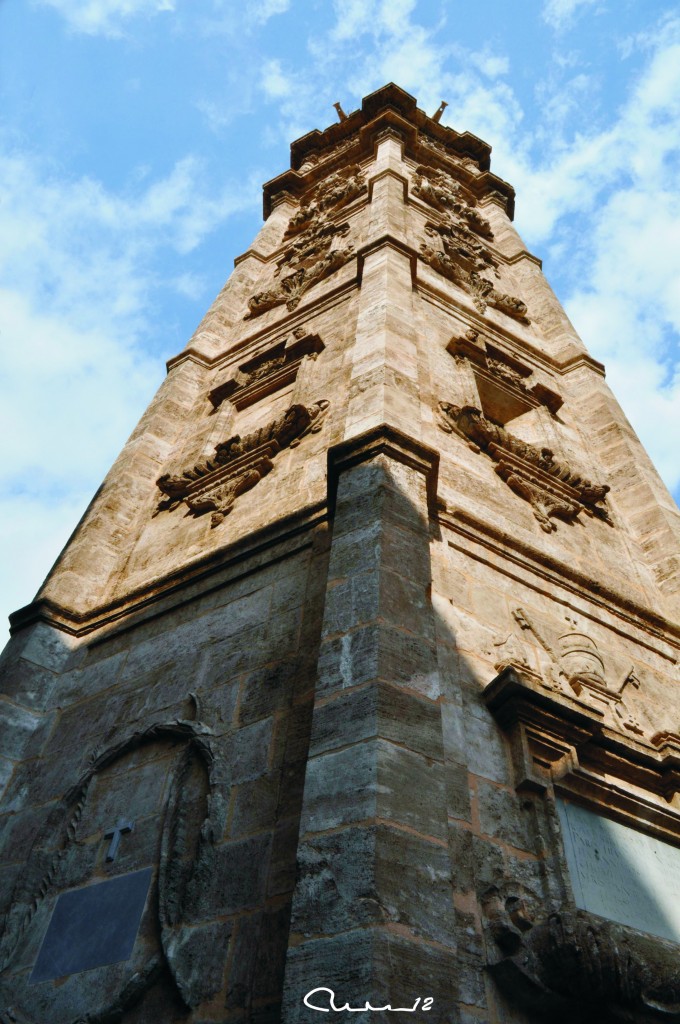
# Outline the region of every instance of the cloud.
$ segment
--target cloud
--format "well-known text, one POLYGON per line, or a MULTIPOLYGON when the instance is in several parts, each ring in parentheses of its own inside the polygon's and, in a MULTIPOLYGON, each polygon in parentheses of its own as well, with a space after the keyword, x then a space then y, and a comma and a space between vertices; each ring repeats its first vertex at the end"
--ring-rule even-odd
POLYGON ((90 35, 102 35, 113 37, 122 35, 122 27, 124 23, 138 17, 150 17, 163 12, 171 12, 175 10, 175 0, 33 0, 40 5, 53 8, 65 19, 71 30, 90 35))
POLYGON ((576 14, 586 7, 591 7, 598 0, 545 0, 542 12, 542 16, 544 21, 557 31, 563 30, 572 22, 576 14))
POLYGON ((157 313, 170 288, 180 295, 202 296, 201 280, 183 270, 183 254, 194 249, 230 216, 260 198, 250 184, 227 183, 220 191, 209 187, 202 163, 191 155, 178 161, 164 177, 152 179, 144 172, 127 192, 112 192, 90 177, 71 178, 55 165, 37 162, 31 154, 15 151, 0 158, 0 282, 0 340, 3 350, 3 377, 0 386, 0 432, 14 443, 4 444, 0 472, 0 516, 4 513, 0 581, 4 615, 29 599, 161 381, 165 342, 157 313), (174 253, 179 272, 170 274, 174 253))
POLYGON ((289 95, 292 90, 292 81, 282 72, 281 62, 278 60, 269 60, 265 62, 262 70, 261 83, 262 88, 265 94, 268 98, 275 99, 282 98, 289 95))
POLYGON ((286 13, 290 7, 290 0, 255 0, 247 5, 248 20, 260 25, 266 23, 271 17, 286 13))

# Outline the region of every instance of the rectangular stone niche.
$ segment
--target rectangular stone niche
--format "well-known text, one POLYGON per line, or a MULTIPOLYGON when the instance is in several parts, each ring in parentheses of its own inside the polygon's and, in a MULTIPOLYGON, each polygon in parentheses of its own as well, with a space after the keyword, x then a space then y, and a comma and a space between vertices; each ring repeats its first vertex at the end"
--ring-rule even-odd
POLYGON ((32 983, 50 980, 128 959, 132 953, 144 908, 152 873, 151 867, 78 889, 61 893, 58 897, 30 979, 32 983))
POLYGON ((680 849, 567 801, 557 800, 563 834, 566 857, 576 905, 580 908, 638 930, 680 943, 680 849))

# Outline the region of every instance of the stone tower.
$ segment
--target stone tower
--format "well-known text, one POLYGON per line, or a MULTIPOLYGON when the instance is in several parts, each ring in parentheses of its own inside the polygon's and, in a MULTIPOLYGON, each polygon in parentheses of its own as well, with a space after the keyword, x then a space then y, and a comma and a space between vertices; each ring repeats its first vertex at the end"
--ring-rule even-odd
POLYGON ((605 383, 603 367, 588 354, 512 224, 514 190, 489 171, 489 145, 427 116, 406 93, 391 84, 364 99, 361 109, 293 143, 290 169, 264 186, 265 224, 184 350, 169 362, 167 377, 34 601, 12 617, 13 637, 4 655, 1 746, 0 1019, 4 1024, 310 1023, 335 1002, 343 1020, 393 1019, 368 1007, 410 1008, 437 1024, 680 1020, 680 878, 679 513, 605 383))

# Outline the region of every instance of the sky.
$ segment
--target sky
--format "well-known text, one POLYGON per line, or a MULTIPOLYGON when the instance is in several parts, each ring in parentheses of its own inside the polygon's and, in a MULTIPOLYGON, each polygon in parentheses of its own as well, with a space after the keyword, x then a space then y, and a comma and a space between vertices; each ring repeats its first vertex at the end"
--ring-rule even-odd
POLYGON ((180 351, 261 224, 261 184, 287 168, 292 139, 335 122, 334 101, 355 110, 365 95, 391 80, 410 92, 429 114, 448 101, 443 123, 476 134, 493 146, 492 170, 517 188, 516 224, 528 248, 543 259, 545 273, 592 354, 605 363, 610 384, 676 500, 680 497, 680 110, 680 11, 664 0, 280 0, 0 0, 0 415, 4 440, 0 471, 0 622, 31 599, 165 374, 165 360, 180 351))

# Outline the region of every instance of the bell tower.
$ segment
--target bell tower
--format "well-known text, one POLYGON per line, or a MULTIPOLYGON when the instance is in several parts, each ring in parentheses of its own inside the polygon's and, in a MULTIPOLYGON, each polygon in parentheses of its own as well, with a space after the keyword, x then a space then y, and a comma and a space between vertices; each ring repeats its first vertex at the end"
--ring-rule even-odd
POLYGON ((388 84, 324 131, 313 131, 291 145, 291 168, 264 186, 264 225, 181 353, 32 604, 16 612, 2 664, 0 763, 0 1023, 5 1024, 309 1023, 326 1010, 364 1021, 400 1008, 436 1024, 679 1020, 680 868, 679 513, 607 386, 604 367, 589 355, 513 223, 515 191, 490 171, 490 146, 425 114, 405 91, 388 84))

